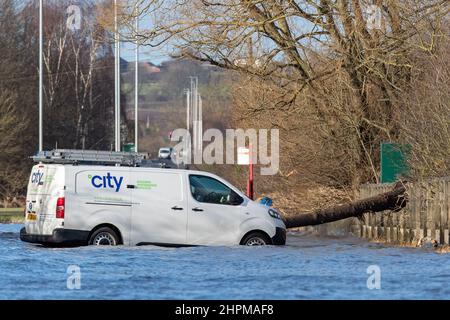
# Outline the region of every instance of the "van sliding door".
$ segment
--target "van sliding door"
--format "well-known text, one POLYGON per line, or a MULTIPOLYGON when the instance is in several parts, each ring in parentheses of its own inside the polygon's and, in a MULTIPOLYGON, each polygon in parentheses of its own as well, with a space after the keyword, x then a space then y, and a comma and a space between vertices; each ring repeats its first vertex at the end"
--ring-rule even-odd
POLYGON ((161 171, 142 168, 131 172, 131 185, 127 186, 132 189, 132 226, 131 230, 132 240, 132 244, 138 245, 153 244, 158 244, 181 245, 186 244, 187 208, 186 188, 183 174, 178 172, 172 172, 168 169, 161 171))

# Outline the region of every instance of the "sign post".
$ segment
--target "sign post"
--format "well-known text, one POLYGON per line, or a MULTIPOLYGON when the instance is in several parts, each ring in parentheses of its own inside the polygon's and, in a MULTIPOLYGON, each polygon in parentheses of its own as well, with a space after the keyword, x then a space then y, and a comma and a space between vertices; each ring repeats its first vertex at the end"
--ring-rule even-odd
POLYGON ((247 195, 250 199, 254 200, 254 187, 253 170, 253 166, 251 150, 251 146, 250 144, 249 148, 241 147, 238 148, 238 165, 248 165, 249 167, 249 177, 247 181, 247 195))
POLYGON ((252 149, 250 144, 249 151, 249 176, 247 192, 248 196, 251 200, 254 200, 254 188, 253 175, 253 171, 252 152, 251 151, 252 149))

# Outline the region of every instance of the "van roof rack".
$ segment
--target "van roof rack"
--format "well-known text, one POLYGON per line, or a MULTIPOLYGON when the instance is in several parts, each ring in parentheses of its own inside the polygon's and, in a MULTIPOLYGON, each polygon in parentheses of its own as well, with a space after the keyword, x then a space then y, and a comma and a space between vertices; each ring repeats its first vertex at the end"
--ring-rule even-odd
POLYGON ((31 157, 36 162, 66 164, 90 164, 111 165, 134 166, 139 166, 144 160, 148 158, 148 154, 144 153, 126 152, 105 151, 89 150, 65 149, 55 149, 50 151, 41 151, 31 157))

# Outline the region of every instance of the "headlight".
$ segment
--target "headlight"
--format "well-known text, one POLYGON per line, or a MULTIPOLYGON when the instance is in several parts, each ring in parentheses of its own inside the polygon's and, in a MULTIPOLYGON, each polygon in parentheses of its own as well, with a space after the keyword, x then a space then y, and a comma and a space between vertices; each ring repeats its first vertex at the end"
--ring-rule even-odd
POLYGON ((276 211, 272 209, 269 209, 268 212, 270 216, 276 219, 278 219, 282 220, 282 218, 280 214, 276 211))

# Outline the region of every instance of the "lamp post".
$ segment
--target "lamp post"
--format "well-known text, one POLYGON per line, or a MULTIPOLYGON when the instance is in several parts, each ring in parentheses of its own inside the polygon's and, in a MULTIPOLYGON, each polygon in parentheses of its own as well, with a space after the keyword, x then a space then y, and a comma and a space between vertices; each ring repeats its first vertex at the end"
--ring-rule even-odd
POLYGON ((43 151, 43 0, 40 0, 39 3, 39 99, 38 103, 39 107, 39 114, 38 118, 39 124, 38 123, 39 131, 39 151, 43 151))
POLYGON ((115 151, 119 152, 121 143, 120 142, 120 46, 118 30, 117 13, 117 0, 114 0, 114 29, 115 51, 115 151))
POLYGON ((136 38, 135 59, 135 152, 138 152, 138 127, 139 129, 138 120, 138 113, 139 85, 138 80, 139 82, 139 69, 138 71, 139 65, 139 46, 137 38, 137 33, 139 26, 139 18, 137 14, 135 23, 136 33, 136 38))

